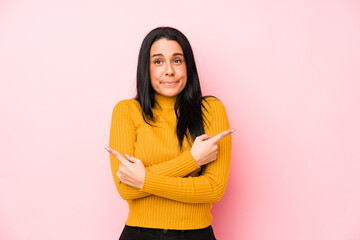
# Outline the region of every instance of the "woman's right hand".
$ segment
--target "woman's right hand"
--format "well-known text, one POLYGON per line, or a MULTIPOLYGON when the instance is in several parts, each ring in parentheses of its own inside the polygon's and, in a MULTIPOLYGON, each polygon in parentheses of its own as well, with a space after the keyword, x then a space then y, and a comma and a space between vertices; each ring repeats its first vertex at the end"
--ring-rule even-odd
POLYGON ((235 129, 230 129, 225 131, 224 131, 213 137, 209 136, 205 134, 202 135, 197 137, 196 138, 192 146, 191 151, 190 151, 193 157, 199 166, 205 165, 216 160, 217 158, 217 151, 218 147, 217 142, 235 131, 235 129))

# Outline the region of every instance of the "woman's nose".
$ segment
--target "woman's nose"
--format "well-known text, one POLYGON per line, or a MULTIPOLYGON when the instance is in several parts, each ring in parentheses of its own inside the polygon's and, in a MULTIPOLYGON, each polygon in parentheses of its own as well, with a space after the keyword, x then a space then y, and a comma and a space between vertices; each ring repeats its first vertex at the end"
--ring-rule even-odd
POLYGON ((170 61, 169 63, 167 63, 166 75, 174 75, 174 69, 170 61))

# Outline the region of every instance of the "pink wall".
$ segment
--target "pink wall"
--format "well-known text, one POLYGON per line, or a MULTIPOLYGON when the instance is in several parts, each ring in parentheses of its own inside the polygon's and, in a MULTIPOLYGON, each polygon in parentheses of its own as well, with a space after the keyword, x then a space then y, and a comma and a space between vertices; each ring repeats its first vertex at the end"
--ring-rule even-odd
POLYGON ((111 113, 114 104, 120 100, 134 96, 136 60, 141 41, 148 31, 160 25, 169 25, 180 29, 187 35, 194 48, 204 93, 218 96, 225 103, 231 124, 238 131, 233 136, 233 154, 231 174, 226 194, 221 202, 214 204, 213 213, 215 218, 213 225, 218 239, 263 240, 356 240, 360 239, 360 28, 360 5, 358 1, 335 0, 331 1, 225 1, 222 5, 209 1, 189 1, 173 2, 90 0, 46 1, 2 0, 0 4, 0 116, 0 239, 9 240, 32 239, 44 240, 77 239, 117 239, 127 215, 127 206, 117 193, 111 176, 108 155, 103 147, 107 145, 111 113))

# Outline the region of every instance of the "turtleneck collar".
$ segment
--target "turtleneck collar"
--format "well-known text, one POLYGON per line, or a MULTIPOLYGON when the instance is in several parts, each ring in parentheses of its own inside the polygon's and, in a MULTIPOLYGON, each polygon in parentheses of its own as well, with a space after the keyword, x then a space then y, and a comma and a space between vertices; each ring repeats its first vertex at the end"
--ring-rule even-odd
POLYGON ((164 96, 159 94, 154 94, 155 98, 155 99, 158 104, 155 103, 155 108, 159 108, 159 104, 161 108, 162 109, 174 109, 175 103, 177 99, 177 96, 171 97, 164 96))

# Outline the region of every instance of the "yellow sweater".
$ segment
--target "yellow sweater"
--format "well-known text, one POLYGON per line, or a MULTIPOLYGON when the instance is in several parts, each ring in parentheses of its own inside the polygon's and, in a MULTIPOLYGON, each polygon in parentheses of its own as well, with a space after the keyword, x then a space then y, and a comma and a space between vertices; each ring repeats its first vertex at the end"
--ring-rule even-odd
MULTIPOLYGON (((110 154, 111 168, 116 187, 122 198, 128 201, 129 213, 126 225, 151 228, 174 229, 197 229, 206 227, 211 224, 212 218, 210 211, 213 202, 219 201, 223 195, 226 187, 229 172, 231 155, 231 136, 226 137, 218 142, 218 155, 217 160, 205 166, 199 177, 200 169, 190 153, 191 147, 185 138, 180 152, 176 131, 177 122, 174 109, 175 97, 170 98, 155 94, 155 98, 158 103, 153 109, 156 126, 150 126, 144 122, 139 103, 133 99, 123 100, 116 104, 113 111, 110 134, 110 147, 121 153, 130 155, 142 160, 146 168, 144 185, 142 189, 134 188, 120 182, 116 174, 120 162, 110 154)), ((209 97, 204 103, 207 110, 203 110, 205 115, 205 133, 212 136, 230 128, 225 109, 222 103, 215 98, 209 97)))

